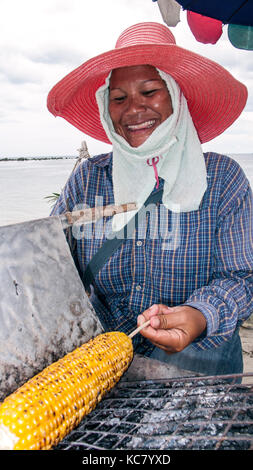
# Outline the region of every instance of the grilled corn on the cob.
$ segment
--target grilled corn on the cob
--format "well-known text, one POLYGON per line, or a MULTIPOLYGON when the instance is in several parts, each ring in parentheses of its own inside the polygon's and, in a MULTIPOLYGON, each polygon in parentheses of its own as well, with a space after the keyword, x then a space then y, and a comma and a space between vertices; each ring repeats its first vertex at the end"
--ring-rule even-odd
POLYGON ((49 449, 54 446, 76 426, 86 414, 93 410, 104 395, 116 384, 130 364, 133 356, 132 340, 122 332, 110 332, 102 334, 68 354, 42 371, 5 399, 0 408, 0 449, 27 450, 32 449, 36 450, 49 449))

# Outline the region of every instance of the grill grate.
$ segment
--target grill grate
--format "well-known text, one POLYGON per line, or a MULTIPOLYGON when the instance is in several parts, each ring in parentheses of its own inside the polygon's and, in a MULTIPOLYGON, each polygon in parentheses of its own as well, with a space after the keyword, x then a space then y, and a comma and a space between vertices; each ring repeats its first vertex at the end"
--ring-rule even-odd
POLYGON ((80 450, 91 449, 96 450, 131 449, 166 450, 170 449, 215 450, 253 450, 253 395, 252 374, 241 375, 186 378, 159 380, 137 381, 130 382, 121 381, 103 400, 94 411, 84 418, 78 427, 67 436, 55 449, 66 450, 80 450), (239 377, 243 377, 246 381, 243 385, 237 383, 239 377), (247 382, 251 376, 251 384, 247 382))

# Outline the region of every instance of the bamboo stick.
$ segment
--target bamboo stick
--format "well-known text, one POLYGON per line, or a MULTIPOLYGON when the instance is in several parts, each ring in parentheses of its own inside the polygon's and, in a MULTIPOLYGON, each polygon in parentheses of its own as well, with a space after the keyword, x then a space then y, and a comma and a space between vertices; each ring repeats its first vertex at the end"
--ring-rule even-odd
POLYGON ((132 338, 144 328, 148 326, 150 324, 150 320, 147 321, 134 330, 133 332, 128 335, 130 339, 131 338, 132 338))
POLYGON ((113 205, 101 206, 70 212, 66 212, 60 216, 61 224, 62 222, 63 229, 67 228, 75 223, 81 224, 85 224, 97 221, 98 220, 103 217, 109 217, 119 213, 127 212, 132 211, 137 209, 137 204, 133 202, 125 204, 119 205, 113 205))

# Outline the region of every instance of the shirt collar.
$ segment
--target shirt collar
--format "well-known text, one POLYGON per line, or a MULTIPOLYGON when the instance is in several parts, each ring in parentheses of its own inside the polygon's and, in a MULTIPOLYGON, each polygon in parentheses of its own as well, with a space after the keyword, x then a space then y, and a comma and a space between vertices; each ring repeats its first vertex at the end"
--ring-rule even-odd
POLYGON ((102 154, 88 159, 89 161, 90 162, 95 165, 102 168, 103 167, 109 166, 112 160, 112 152, 110 152, 106 154, 102 154))

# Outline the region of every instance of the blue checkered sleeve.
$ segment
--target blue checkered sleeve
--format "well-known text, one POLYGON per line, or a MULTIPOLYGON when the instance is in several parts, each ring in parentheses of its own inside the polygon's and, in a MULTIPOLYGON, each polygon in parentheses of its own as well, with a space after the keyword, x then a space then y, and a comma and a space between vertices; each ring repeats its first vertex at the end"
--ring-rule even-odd
POLYGON ((224 189, 219 206, 219 218, 217 223, 214 250, 214 267, 212 277, 208 285, 195 290, 187 299, 186 304, 200 310, 204 315, 207 321, 207 336, 201 341, 196 341, 195 346, 200 349, 204 349, 220 345, 225 340, 229 340, 232 336, 236 327, 242 323, 253 311, 253 202, 252 191, 243 172, 238 165, 234 164, 230 170, 226 173, 223 185, 224 189))

